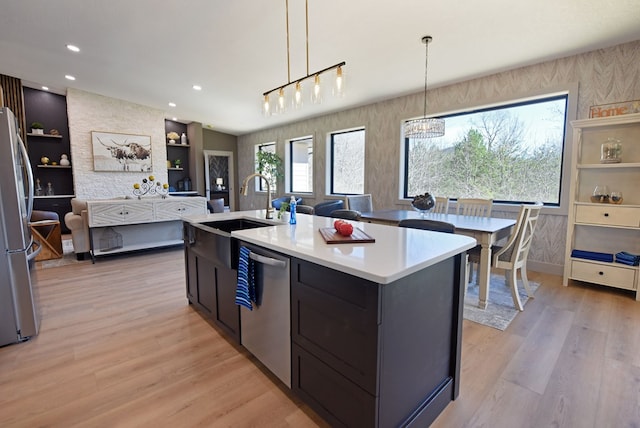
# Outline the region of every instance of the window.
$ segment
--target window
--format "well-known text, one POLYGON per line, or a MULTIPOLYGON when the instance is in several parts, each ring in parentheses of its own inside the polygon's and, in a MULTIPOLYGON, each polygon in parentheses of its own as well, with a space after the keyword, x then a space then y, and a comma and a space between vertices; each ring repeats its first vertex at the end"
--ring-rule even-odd
POLYGON ((354 130, 334 133, 331 134, 330 149, 331 169, 330 194, 364 194, 364 173, 365 165, 364 161, 365 151, 365 129, 354 130))
MULTIPOLYGON (((261 144, 256 146, 255 170, 258 171, 258 159, 257 152, 262 151, 276 154, 276 142, 261 144)), ((271 185, 271 190, 273 194, 277 191, 276 177, 272 177, 269 172, 265 172, 264 176, 268 178, 271 185)), ((266 184, 263 179, 257 180, 256 178, 256 191, 262 191, 266 192, 267 188, 266 184)))
POLYGON ((495 202, 514 203, 529 201, 542 201, 547 205, 560 206, 561 182, 568 94, 471 111, 442 117, 446 122, 446 136, 427 140, 404 139, 404 198, 409 198, 428 191, 434 195, 454 198, 465 197, 492 198, 495 202))
POLYGON ((295 139, 288 142, 288 187, 291 193, 311 193, 313 190, 313 140, 310 136, 305 138, 295 139))

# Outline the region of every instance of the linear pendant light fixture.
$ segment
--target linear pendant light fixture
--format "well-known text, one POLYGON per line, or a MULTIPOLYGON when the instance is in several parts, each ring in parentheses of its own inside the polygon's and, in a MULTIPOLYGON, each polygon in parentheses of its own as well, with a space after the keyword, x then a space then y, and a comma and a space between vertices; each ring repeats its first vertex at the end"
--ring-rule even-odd
POLYGON ((432 40, 432 36, 424 36, 421 41, 426 45, 425 64, 424 102, 424 109, 423 118, 411 120, 405 122, 404 129, 404 134, 405 138, 418 139, 425 139, 439 137, 443 136, 445 133, 445 123, 443 119, 433 118, 427 118, 427 83, 428 49, 428 45, 432 40))
POLYGON ((287 109, 289 103, 294 108, 298 109, 302 107, 304 103, 304 97, 303 90, 307 80, 313 77, 313 85, 309 85, 310 89, 310 99, 313 104, 320 104, 323 100, 323 93, 321 81, 321 74, 332 70, 336 70, 335 79, 332 94, 337 97, 341 97, 344 95, 345 83, 345 78, 343 68, 347 63, 343 61, 333 65, 312 73, 309 72, 309 35, 308 0, 305 0, 306 26, 306 75, 291 82, 290 61, 289 26, 289 1, 285 0, 286 14, 287 56, 287 83, 270 90, 263 93, 262 102, 262 112, 264 116, 270 116, 273 114, 283 114, 287 109), (290 97, 290 101, 286 100, 290 97))

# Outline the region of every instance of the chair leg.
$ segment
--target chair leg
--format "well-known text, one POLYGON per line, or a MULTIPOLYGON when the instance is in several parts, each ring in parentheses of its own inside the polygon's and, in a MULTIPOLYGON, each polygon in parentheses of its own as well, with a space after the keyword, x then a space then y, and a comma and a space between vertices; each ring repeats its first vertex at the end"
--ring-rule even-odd
POLYGON ((508 271, 507 281, 513 298, 514 304, 519 311, 523 311, 523 306, 521 302, 519 294, 517 290, 517 269, 512 270, 508 271))
POLYGON ((469 284, 470 282, 470 270, 471 264, 469 263, 469 259, 468 255, 466 255, 465 264, 465 279, 464 284, 463 301, 466 296, 466 292, 469 284))
POLYGON ((523 284, 529 298, 534 298, 534 296, 530 287, 527 275, 526 265, 520 269, 523 284))

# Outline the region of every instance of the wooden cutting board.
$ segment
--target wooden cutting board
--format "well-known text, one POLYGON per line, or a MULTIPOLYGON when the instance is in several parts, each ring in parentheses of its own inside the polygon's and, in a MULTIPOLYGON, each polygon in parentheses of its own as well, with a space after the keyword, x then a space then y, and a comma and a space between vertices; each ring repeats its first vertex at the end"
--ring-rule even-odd
POLYGON ((375 239, 370 236, 360 229, 356 228, 353 229, 353 233, 349 236, 345 236, 341 235, 337 232, 335 228, 331 227, 324 228, 320 228, 319 231, 327 244, 362 243, 374 243, 375 239))

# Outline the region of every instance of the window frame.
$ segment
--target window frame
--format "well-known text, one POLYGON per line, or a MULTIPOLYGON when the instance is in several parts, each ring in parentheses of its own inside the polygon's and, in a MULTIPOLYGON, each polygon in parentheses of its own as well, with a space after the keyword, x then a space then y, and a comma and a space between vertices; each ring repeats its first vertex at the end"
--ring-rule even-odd
POLYGON ((315 142, 312 134, 304 137, 298 137, 287 140, 286 144, 285 163, 285 188, 287 193, 294 194, 312 195, 314 186, 314 166, 315 158, 314 154, 315 150, 315 142), (312 159, 311 168, 312 166, 311 175, 311 191, 299 191, 293 189, 293 144, 306 141, 310 139, 312 159))
POLYGON ((328 154, 329 164, 327 170, 327 180, 329 184, 328 188, 329 190, 328 195, 339 195, 343 196, 350 195, 356 195, 365 194, 366 190, 365 186, 366 182, 366 127, 361 126, 358 127, 342 130, 329 133, 328 140, 328 154), (334 137, 338 135, 351 133, 356 132, 363 132, 364 145, 363 150, 363 189, 361 193, 337 193, 334 188, 334 175, 335 169, 334 162, 335 158, 334 137))
MULTIPOLYGON (((578 82, 570 82, 551 88, 547 88, 522 95, 483 102, 479 102, 473 107, 456 109, 440 114, 430 115, 429 117, 445 118, 483 111, 497 110, 501 107, 510 107, 529 104, 566 97, 564 124, 564 139, 561 151, 560 169, 559 203, 548 204, 543 205, 543 213, 558 215, 568 215, 568 207, 569 188, 571 184, 570 173, 571 155, 573 148, 573 131, 571 122, 577 118, 578 90, 578 82)), ((399 175, 400 181, 398 189, 398 204, 410 204, 411 198, 407 196, 408 182, 408 153, 409 139, 401 132, 400 168, 399 175)), ((500 206, 499 211, 516 212, 522 202, 516 201, 494 200, 494 204, 500 206)), ((456 198, 451 198, 452 205, 455 210, 456 198)), ((405 119, 401 121, 402 126, 407 121, 412 119, 405 119)))

